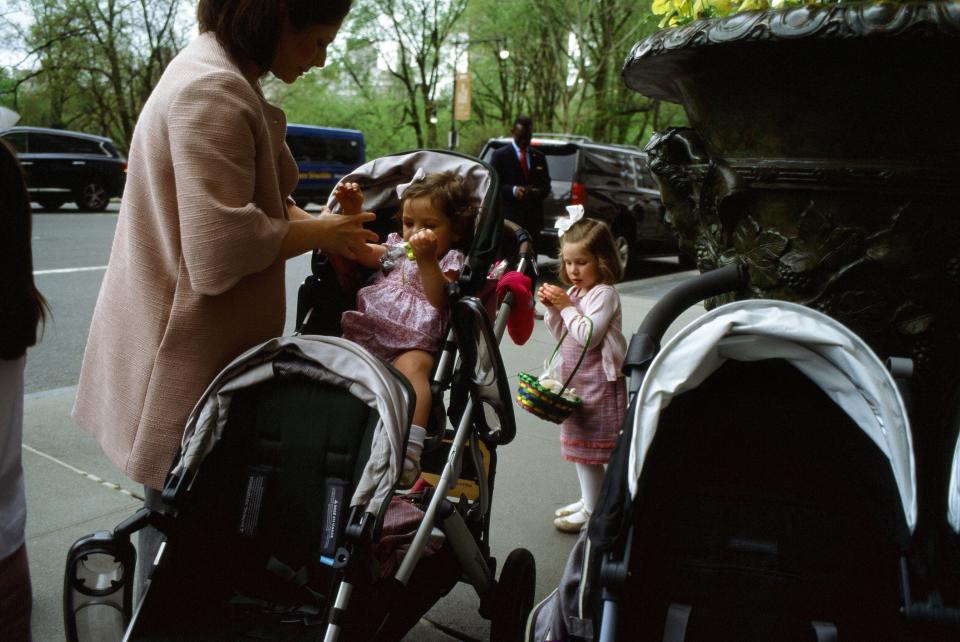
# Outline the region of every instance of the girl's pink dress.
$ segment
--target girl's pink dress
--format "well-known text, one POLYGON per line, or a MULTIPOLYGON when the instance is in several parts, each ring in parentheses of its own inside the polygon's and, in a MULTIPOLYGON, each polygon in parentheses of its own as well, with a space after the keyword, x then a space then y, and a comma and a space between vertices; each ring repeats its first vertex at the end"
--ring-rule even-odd
MULTIPOLYGON (((585 354, 581 366, 574 375, 570 384, 583 401, 583 405, 561 424, 561 455, 569 461, 587 464, 606 464, 614 446, 626 408, 626 380, 622 376, 615 381, 608 381, 603 368, 602 357, 602 344, 597 344, 585 354)), ((583 346, 568 334, 561 345, 560 352, 562 362, 560 370, 564 379, 569 376, 583 350, 583 346)), ((574 307, 582 314, 581 297, 575 288, 569 294, 574 307)), ((619 330, 622 323, 622 315, 619 309, 609 325, 619 330)))
MULTIPOLYGON (((400 260, 387 274, 379 273, 375 281, 357 292, 357 310, 344 312, 341 321, 343 337, 358 343, 377 356, 390 362, 409 350, 418 349, 434 354, 439 352, 448 321, 449 311, 436 309, 426 298, 416 261, 400 260)), ((439 263, 442 272, 461 271, 464 261, 464 254, 451 248, 439 263)), ((387 246, 403 243, 402 236, 391 232, 386 241, 387 246)))

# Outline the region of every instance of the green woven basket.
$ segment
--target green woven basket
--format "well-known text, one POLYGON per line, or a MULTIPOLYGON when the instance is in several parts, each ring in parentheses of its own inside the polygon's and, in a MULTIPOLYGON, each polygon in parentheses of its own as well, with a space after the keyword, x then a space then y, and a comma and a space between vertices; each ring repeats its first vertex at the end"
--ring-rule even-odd
MULTIPOLYGON (((563 396, 563 392, 568 388, 570 382, 582 363, 592 337, 593 327, 592 321, 589 317, 585 317, 590 323, 587 339, 576 365, 569 375, 558 393, 554 392, 540 384, 538 377, 523 371, 518 373, 519 384, 516 402, 519 407, 542 419, 555 423, 561 423, 569 417, 572 412, 582 406, 582 400, 575 395, 573 399, 563 396)), ((565 330, 553 352, 549 362, 553 361, 568 332, 565 330)))

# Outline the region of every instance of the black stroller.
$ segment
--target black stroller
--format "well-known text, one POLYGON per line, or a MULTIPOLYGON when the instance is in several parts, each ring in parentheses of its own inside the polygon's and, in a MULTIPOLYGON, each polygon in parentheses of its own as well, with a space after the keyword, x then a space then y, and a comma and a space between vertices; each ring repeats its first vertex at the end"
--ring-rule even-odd
MULTIPOLYGON (((911 548, 918 515, 913 446, 907 411, 900 390, 909 381, 910 362, 891 358, 885 367, 859 337, 831 318, 803 306, 780 301, 746 300, 718 307, 681 330, 661 349, 663 333, 680 312, 698 301, 743 287, 746 273, 733 264, 680 286, 656 304, 632 339, 625 366, 630 378, 630 404, 618 444, 610 462, 598 507, 572 553, 559 588, 534 609, 528 628, 528 640, 658 640, 786 641, 939 639, 914 637, 908 625, 911 618, 950 620, 956 613, 911 599, 911 548)), ((951 519, 960 525, 958 503, 952 495, 951 519)))
MULTIPOLYGON (((438 412, 442 439, 423 466, 436 461, 436 493, 427 488, 417 496, 423 517, 394 574, 380 576, 377 547, 396 500, 393 490, 401 471, 412 409, 413 390, 398 372, 351 342, 319 334, 338 330, 340 313, 350 304, 327 260, 315 254, 312 274, 299 291, 298 336, 277 338, 250 350, 227 367, 211 385, 189 418, 179 458, 162 491, 166 507, 162 513, 143 509, 112 532, 94 534, 76 542, 67 560, 64 599, 68 640, 106 640, 125 632, 127 640, 392 640, 401 638, 438 599, 464 577, 478 592, 481 614, 492 619, 491 640, 519 640, 533 600, 536 567, 528 550, 516 549, 507 557, 497 582, 489 545, 489 524, 497 448, 515 438, 516 426, 498 345, 512 301, 509 294, 500 304, 495 324, 477 296, 489 288, 488 271, 499 249, 503 226, 496 203, 497 177, 490 167, 476 159, 448 152, 422 151, 376 159, 343 179, 361 183, 367 208, 387 217, 398 206, 395 185, 409 181, 419 166, 429 172, 453 169, 468 179, 482 208, 461 278, 450 287, 452 329, 436 367, 434 400, 449 389, 451 430, 438 412), (134 553, 129 536, 149 523, 166 535, 142 601, 131 611, 134 553), (476 488, 475 497, 447 492, 467 485, 476 488)), ((519 269, 529 266, 529 249, 519 248, 519 269)))

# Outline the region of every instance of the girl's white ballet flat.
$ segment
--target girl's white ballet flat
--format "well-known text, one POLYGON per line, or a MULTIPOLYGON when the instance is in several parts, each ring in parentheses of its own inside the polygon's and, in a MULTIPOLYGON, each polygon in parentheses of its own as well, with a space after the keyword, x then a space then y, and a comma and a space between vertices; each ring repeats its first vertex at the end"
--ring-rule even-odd
POLYGON ((582 509, 567 516, 556 518, 553 522, 558 531, 569 533, 579 533, 582 528, 587 522, 589 518, 589 513, 582 509))
POLYGON ((555 517, 565 517, 574 513, 578 512, 583 509, 583 505, 582 498, 572 503, 560 508, 555 511, 555 517))

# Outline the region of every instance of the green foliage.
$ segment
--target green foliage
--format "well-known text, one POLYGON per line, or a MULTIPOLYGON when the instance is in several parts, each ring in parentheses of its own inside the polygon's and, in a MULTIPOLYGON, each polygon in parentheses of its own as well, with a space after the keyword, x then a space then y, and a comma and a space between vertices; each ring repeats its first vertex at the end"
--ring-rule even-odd
MULTIPOLYGON (((586 135, 599 141, 643 145, 652 131, 685 123, 682 108, 648 99, 627 89, 620 76, 623 63, 634 44, 657 28, 647 0, 442 0, 357 0, 329 55, 330 64, 289 86, 273 79, 263 83, 267 96, 286 111, 289 122, 359 129, 366 134, 369 158, 412 148, 446 147, 452 126, 457 131, 460 151, 478 153, 488 138, 506 134, 517 115, 533 116, 536 130, 586 135), (468 67, 472 80, 471 117, 467 121, 452 123, 452 79, 457 67, 468 67), (510 52, 506 60, 497 55, 504 47, 510 52)), ((140 110, 166 64, 185 43, 194 3, 183 0, 11 0, 34 20, 20 35, 30 62, 10 72, 0 71, 0 103, 21 112, 23 124, 66 127, 110 136, 123 148, 127 145, 140 110)))
POLYGON ((34 20, 29 27, 19 29, 27 50, 30 67, 21 70, 14 85, 3 89, 2 99, 23 115, 22 123, 71 128, 112 137, 122 149, 128 145, 139 112, 165 67, 185 41, 184 0, 21 0, 17 5, 34 20))
POLYGON ((659 27, 670 27, 683 25, 698 19, 722 17, 742 12, 802 6, 808 4, 828 4, 854 0, 654 0, 651 9, 654 14, 662 17, 659 23, 659 27))

